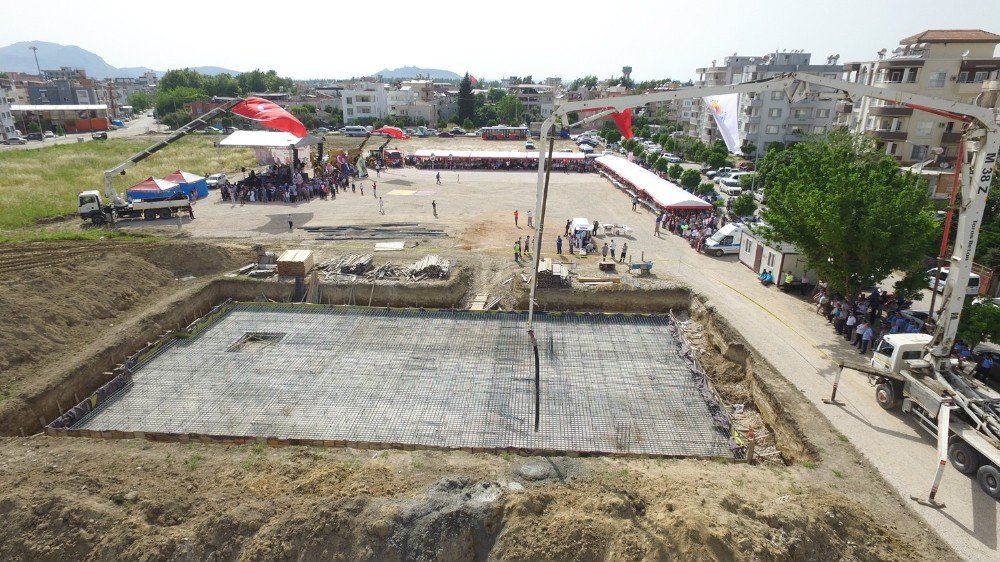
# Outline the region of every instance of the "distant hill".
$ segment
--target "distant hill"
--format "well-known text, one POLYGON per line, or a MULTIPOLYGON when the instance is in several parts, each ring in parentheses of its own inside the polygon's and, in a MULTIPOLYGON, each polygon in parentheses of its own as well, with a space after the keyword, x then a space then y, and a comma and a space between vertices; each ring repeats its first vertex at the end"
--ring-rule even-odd
POLYGON ((384 80, 424 77, 428 77, 432 80, 438 79, 447 80, 460 80, 462 76, 450 71, 438 69, 429 69, 410 66, 406 66, 392 70, 386 69, 373 73, 373 76, 381 76, 384 80))
MULTIPOLYGON (((0 71, 11 71, 35 74, 37 70, 34 56, 29 47, 33 46, 37 47, 38 60, 42 69, 56 69, 62 66, 84 69, 89 77, 100 79, 114 77, 137 77, 152 69, 145 67, 131 67, 117 68, 107 63, 101 56, 76 46, 69 46, 41 41, 29 41, 16 43, 0 48, 0 71)), ((215 75, 223 73, 238 74, 237 71, 212 66, 190 67, 203 74, 215 75)), ((156 71, 158 76, 162 76, 164 71, 156 71)))

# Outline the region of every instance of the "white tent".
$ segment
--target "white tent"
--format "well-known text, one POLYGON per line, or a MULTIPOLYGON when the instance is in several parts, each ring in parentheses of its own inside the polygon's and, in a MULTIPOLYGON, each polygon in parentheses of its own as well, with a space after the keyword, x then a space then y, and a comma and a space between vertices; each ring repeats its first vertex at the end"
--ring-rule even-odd
POLYGON ((600 170, 615 174, 637 191, 646 195, 656 203, 661 209, 682 210, 689 210, 712 209, 712 205, 680 187, 633 163, 617 156, 602 156, 595 159, 600 170))
POLYGON ((286 149, 293 145, 297 148, 308 147, 319 143, 320 139, 308 135, 302 138, 297 137, 291 133, 275 131, 246 131, 240 130, 234 132, 218 143, 220 147, 257 148, 282 148, 286 149))

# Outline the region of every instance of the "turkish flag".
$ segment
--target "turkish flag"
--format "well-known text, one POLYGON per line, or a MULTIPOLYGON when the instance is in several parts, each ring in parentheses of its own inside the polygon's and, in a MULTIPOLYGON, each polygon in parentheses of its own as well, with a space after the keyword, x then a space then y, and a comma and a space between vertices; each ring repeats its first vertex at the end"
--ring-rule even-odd
POLYGON ((631 108, 627 108, 621 112, 615 112, 612 116, 618 129, 625 139, 631 139, 634 135, 632 130, 631 121, 632 116, 631 112, 631 108))
POLYGON ((235 114, 258 122, 267 127, 277 130, 291 133, 297 137, 302 138, 307 135, 307 129, 301 122, 290 113, 272 101, 256 97, 249 97, 234 106, 230 111, 235 114))
POLYGON ((378 133, 383 133, 393 138, 405 140, 410 138, 408 134, 407 136, 400 128, 391 126, 384 126, 380 128, 372 131, 373 134, 378 133))
POLYGON ((475 76, 471 75, 470 76, 470 83, 474 84, 477 83, 478 83, 478 81, 475 76))

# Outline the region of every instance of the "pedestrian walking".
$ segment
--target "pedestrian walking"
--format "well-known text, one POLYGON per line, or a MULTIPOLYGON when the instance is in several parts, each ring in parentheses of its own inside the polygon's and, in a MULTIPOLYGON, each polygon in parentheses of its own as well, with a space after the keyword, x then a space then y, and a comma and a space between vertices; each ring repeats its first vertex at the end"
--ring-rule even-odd
POLYGON ((533 220, 532 211, 529 209, 526 214, 527 220, 527 226, 530 228, 534 227, 533 226, 533 220))
POLYGON ((513 214, 514 218, 515 226, 518 226, 518 222, 519 214, 518 210, 514 210, 513 214))
POLYGON ((561 236, 557 236, 556 243, 557 256, 562 254, 562 250, 563 240, 561 236))
POLYGON ((604 242, 601 249, 602 259, 602 260, 607 258, 609 250, 609 246, 607 242, 604 242))
POLYGON ((632 201, 632 210, 635 211, 637 210, 638 199, 637 196, 633 196, 632 201))
POLYGON ((618 260, 622 263, 625 263, 628 246, 627 242, 625 242, 622 246, 620 254, 620 260, 618 260))
POLYGON ((612 261, 616 260, 616 244, 613 238, 612 240, 609 247, 612 261))
POLYGON ((571 224, 571 219, 567 219, 565 227, 564 235, 568 236, 571 224))
POLYGON ((440 172, 437 172, 436 175, 436 183, 437 185, 441 185, 441 179, 440 172))
POLYGON ((514 243, 514 259, 516 263, 520 264, 521 248, 520 238, 514 243))
POLYGON ((378 199, 378 205, 380 214, 384 215, 385 213, 384 203, 382 198, 380 196, 378 199))
POLYGON ((660 222, 658 218, 654 226, 654 236, 656 237, 660 237, 660 222))
POLYGON ((373 181, 373 197, 378 197, 377 194, 377 183, 373 181))
POLYGON ((292 215, 288 213, 287 218, 287 219, 289 231, 290 233, 293 229, 293 222, 292 215))
POLYGON ((438 215, 437 216, 436 201, 434 200, 432 200, 432 207, 433 215, 436 219, 438 215))
POLYGON ((351 185, 352 193, 356 193, 356 186, 355 182, 351 182, 351 185))
POLYGON ((364 195, 364 190, 363 192, 364 186, 363 182, 360 186, 360 193, 363 197, 364 195))
POLYGON ((599 227, 599 222, 595 219, 592 229, 592 236, 597 236, 598 231, 599 227))

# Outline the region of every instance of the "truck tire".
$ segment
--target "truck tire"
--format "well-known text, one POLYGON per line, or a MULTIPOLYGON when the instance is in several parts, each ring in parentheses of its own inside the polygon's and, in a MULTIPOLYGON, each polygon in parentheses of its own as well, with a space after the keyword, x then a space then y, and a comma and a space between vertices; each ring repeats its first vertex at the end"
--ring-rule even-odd
POLYGON ((892 410, 898 407, 900 403, 900 396, 897 388, 890 382, 882 382, 877 385, 875 389, 876 400, 881 407, 886 410, 892 410))
POLYGON ((714 256, 717 257, 721 257, 724 255, 724 251, 720 249, 718 249, 714 251, 714 256))
POLYGON ((165 219, 169 219, 170 218, 172 214, 170 209, 161 209, 159 212, 159 218, 165 219))
POLYGON ((965 442, 957 438, 948 448, 948 457, 955 469, 964 474, 975 474, 982 464, 982 458, 979 453, 965 442))
POLYGON ((96 213, 91 216, 91 221, 93 226, 101 226, 106 223, 106 218, 103 213, 96 213))
POLYGON ((995 466, 991 464, 984 464, 979 469, 977 473, 977 480, 982 490, 995 499, 1000 499, 1000 470, 995 466))
POLYGON ((156 211, 152 210, 146 210, 144 211, 143 212, 143 219, 146 220, 154 220, 157 216, 157 215, 156 211))

